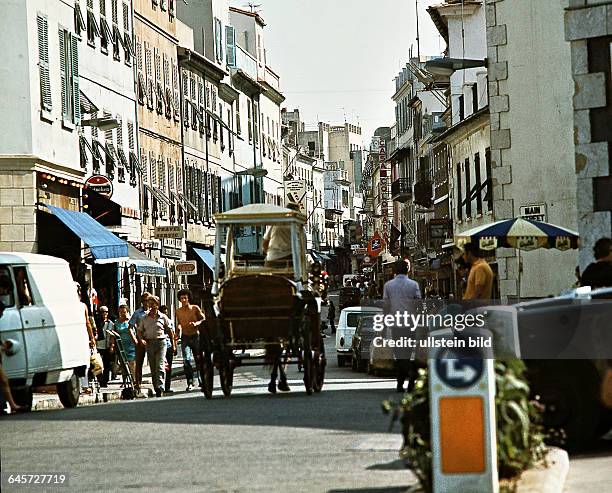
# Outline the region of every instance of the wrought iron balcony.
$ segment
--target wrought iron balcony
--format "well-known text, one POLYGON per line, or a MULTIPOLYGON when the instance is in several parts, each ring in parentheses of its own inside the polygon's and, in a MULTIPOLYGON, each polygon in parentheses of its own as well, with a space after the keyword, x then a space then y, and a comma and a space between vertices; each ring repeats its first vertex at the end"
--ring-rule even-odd
POLYGON ((392 182, 391 187, 391 192, 392 200, 395 201, 404 203, 408 201, 412 198, 412 188, 409 179, 405 178, 399 178, 392 182))

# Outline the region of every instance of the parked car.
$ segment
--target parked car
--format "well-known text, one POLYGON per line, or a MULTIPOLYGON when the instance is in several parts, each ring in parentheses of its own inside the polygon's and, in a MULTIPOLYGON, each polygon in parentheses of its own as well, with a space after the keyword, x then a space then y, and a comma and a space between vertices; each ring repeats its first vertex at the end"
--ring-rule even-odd
MULTIPOLYGON (((394 353, 392 348, 375 344, 374 338, 370 343, 369 356, 367 361, 366 370, 368 374, 376 375, 380 373, 394 373, 396 369, 395 366, 394 353)), ((380 334, 384 339, 388 340, 392 338, 391 327, 385 327, 384 331, 380 334)))
POLYGON ((565 446, 569 448, 580 448, 610 430, 612 423, 612 350, 610 324, 612 317, 612 288, 594 290, 579 288, 557 297, 520 303, 509 307, 482 307, 477 310, 485 312, 489 328, 494 330, 498 346, 502 343, 506 354, 512 354, 525 360, 532 395, 544 405, 543 424, 548 428, 563 429, 566 436, 565 446))
POLYGON ((366 371, 370 355, 370 345, 374 337, 381 334, 373 329, 374 319, 372 316, 364 316, 359 321, 354 335, 353 335, 351 348, 352 350, 352 369, 356 371, 366 371))
POLYGON ((89 339, 86 329, 83 307, 79 301, 68 263, 61 259, 43 255, 0 252, 0 277, 3 288, 0 300, 5 307, 0 318, 0 339, 10 342, 13 350, 3 358, 2 363, 17 403, 31 408, 33 388, 40 386, 56 385, 59 398, 65 407, 73 407, 77 405, 80 393, 79 377, 85 375, 90 363, 89 339))
POLYGON ((341 367, 352 358, 352 339, 360 319, 366 316, 372 316, 379 313, 382 313, 382 309, 377 307, 369 307, 353 306, 343 309, 341 312, 336 334, 336 347, 338 362, 338 366, 341 367))
POLYGON ((338 307, 340 311, 347 307, 359 306, 361 301, 361 293, 359 288, 355 287, 344 287, 340 289, 339 296, 338 307))

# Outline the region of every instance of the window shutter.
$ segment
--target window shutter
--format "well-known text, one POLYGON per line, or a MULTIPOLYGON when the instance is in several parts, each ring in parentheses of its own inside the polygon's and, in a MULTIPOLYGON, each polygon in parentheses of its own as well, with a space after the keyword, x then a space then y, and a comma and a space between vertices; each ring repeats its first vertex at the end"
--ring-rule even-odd
POLYGON ((141 153, 140 151, 142 162, 142 179, 143 183, 148 183, 149 181, 149 177, 148 158, 144 149, 145 148, 141 148, 141 153))
POLYGON ((72 78, 73 96, 72 101, 74 109, 74 118, 73 122, 78 125, 81 119, 80 102, 79 77, 78 41, 78 39, 74 36, 70 35, 69 38, 71 42, 71 57, 72 69, 71 74, 72 78))
POLYGON ((41 108, 45 111, 51 111, 52 107, 51 91, 50 86, 49 62, 48 45, 48 23, 47 18, 41 15, 37 16, 38 37, 39 59, 40 91, 41 89, 41 108))
POLYGON ((66 117, 68 113, 67 108, 68 102, 67 79, 67 63, 66 58, 65 39, 64 30, 61 28, 59 28, 59 40, 60 62, 60 77, 62 89, 62 117, 66 117))
POLYGON ((226 62, 229 67, 236 67, 236 56, 235 33, 235 28, 232 26, 225 26, 226 42, 226 62))

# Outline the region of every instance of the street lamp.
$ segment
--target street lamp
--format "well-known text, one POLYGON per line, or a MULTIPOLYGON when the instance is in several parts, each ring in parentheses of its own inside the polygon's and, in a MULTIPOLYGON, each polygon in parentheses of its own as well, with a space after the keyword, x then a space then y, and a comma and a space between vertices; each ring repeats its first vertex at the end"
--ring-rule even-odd
POLYGON ((250 168, 236 173, 237 176, 252 176, 255 178, 262 178, 266 176, 267 176, 268 172, 266 169, 262 168, 254 167, 255 168, 250 168))
POLYGON ((443 58, 437 58, 430 60, 425 63, 425 69, 430 73, 435 75, 448 76, 452 75, 456 71, 479 67, 487 67, 487 59, 477 60, 479 59, 466 59, 442 57, 443 58))
POLYGON ((81 120, 81 126, 88 126, 95 127, 103 131, 111 130, 117 128, 121 125, 119 121, 116 117, 105 116, 105 117, 96 118, 84 120, 81 120))

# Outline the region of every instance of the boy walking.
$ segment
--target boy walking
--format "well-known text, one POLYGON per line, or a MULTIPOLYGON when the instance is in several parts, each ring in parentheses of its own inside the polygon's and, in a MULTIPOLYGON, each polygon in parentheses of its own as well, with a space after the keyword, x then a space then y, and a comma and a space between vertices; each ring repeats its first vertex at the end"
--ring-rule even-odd
POLYGON ((205 318, 199 306, 191 304, 191 294, 189 290, 184 289, 179 291, 178 296, 181 306, 177 309, 176 314, 178 325, 178 334, 181 339, 181 343, 185 373, 187 381, 187 391, 193 390, 194 370, 190 362, 190 355, 193 354, 196 365, 199 369, 200 351, 200 346, 199 329, 205 318))

